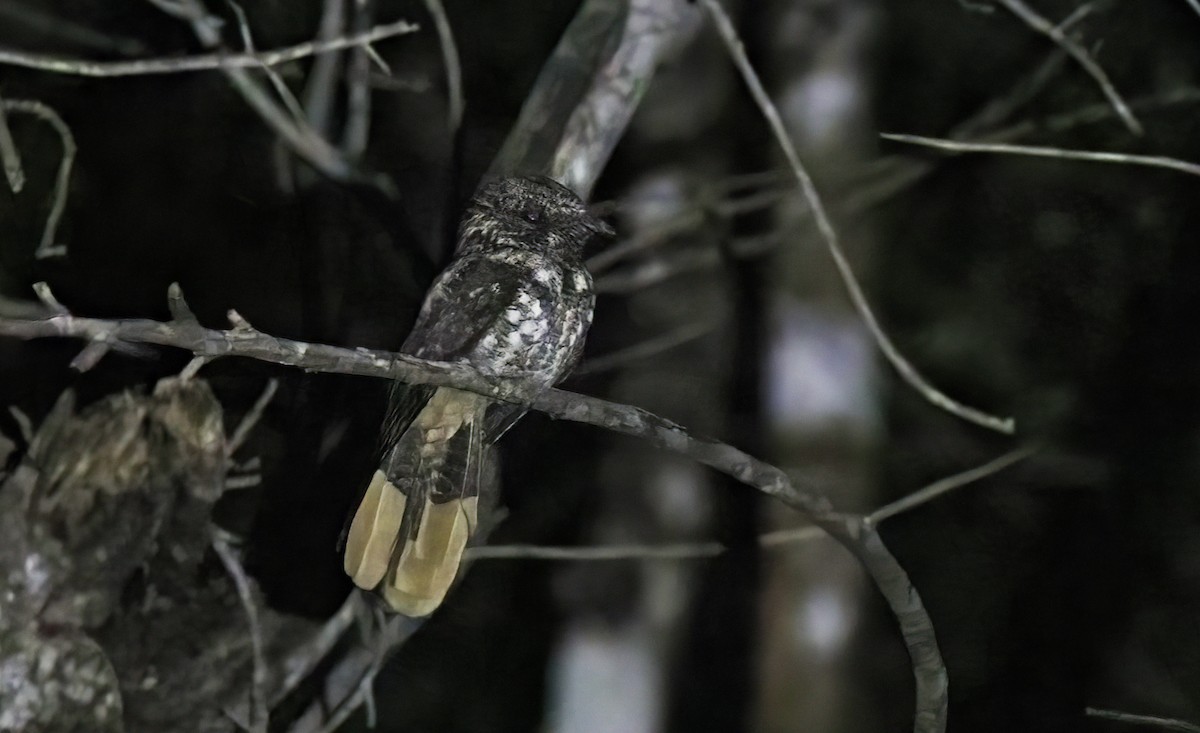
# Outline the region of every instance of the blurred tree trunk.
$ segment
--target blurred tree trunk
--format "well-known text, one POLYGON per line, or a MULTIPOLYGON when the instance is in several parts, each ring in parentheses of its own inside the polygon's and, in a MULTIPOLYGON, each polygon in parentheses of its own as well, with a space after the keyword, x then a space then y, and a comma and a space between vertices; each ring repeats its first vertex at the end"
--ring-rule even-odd
MULTIPOLYGON (((848 511, 867 511, 878 501, 872 471, 879 438, 879 399, 875 347, 845 293, 845 289, 800 197, 788 196, 769 213, 782 240, 769 257, 768 307, 761 316, 769 326, 763 398, 769 426, 771 457, 780 465, 829 488, 836 505, 848 511)), ((760 664, 755 730, 770 731, 876 729, 849 651, 862 628, 864 581, 856 561, 832 542, 823 541, 766 552, 760 634, 765 639, 760 664)), ((747 18, 758 39, 756 59, 791 136, 822 191, 844 190, 848 174, 876 154, 870 118, 875 80, 870 66, 879 20, 878 4, 872 0, 779 0, 758 5, 747 18)), ((875 245, 870 218, 834 216, 843 246, 859 278, 872 281, 875 245)), ((767 531, 796 526, 796 516, 773 505, 768 508, 767 531)), ((773 142, 768 157, 772 169, 787 165, 773 142)), ((836 207, 836 193, 826 198, 836 207)))

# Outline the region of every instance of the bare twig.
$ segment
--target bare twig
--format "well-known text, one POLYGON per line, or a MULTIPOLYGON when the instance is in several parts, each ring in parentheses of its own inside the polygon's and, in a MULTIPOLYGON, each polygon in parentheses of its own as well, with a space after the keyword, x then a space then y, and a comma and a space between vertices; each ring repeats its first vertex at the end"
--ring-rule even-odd
POLYGON ((617 368, 631 363, 652 357, 697 339, 711 332, 716 327, 711 322, 688 323, 661 335, 616 351, 589 359, 573 372, 574 376, 592 375, 617 368))
POLYGON ((441 0, 424 0, 424 4, 432 19, 437 33, 442 54, 444 68, 446 77, 448 103, 447 123, 451 137, 456 133, 461 123, 464 110, 464 100, 460 60, 452 29, 441 0))
POLYGON ((1039 450, 1035 447, 1026 447, 1011 451, 982 465, 939 480, 915 492, 876 510, 869 515, 871 521, 877 523, 926 503, 948 492, 990 476, 1012 465, 1029 457, 1039 450))
POLYGON ((699 205, 691 207, 681 214, 637 232, 632 236, 609 247, 588 258, 587 267, 594 275, 603 272, 624 259, 667 241, 676 236, 691 230, 703 224, 705 220, 704 202, 702 200, 699 205))
POLYGON ((168 289, 168 308, 174 321, 189 326, 199 326, 199 321, 184 298, 182 290, 178 283, 171 283, 168 289))
POLYGON ((100 31, 83 24, 74 22, 70 18, 42 12, 32 3, 14 3, 6 1, 0 2, 0 18, 5 21, 6 29, 10 29, 15 25, 20 25, 37 33, 48 39, 57 38, 72 44, 130 56, 145 53, 147 48, 140 40, 116 35, 109 29, 100 31))
POLYGON ((250 702, 249 729, 255 733, 264 733, 268 730, 269 716, 266 695, 267 668, 257 606, 249 578, 246 574, 236 553, 222 530, 214 528, 211 544, 234 583, 249 625, 253 656, 252 683, 250 690, 250 702))
POLYGON ((6 112, 14 112, 33 115, 50 125, 58 135, 61 141, 63 151, 55 183, 52 206, 43 230, 43 234, 35 253, 35 257, 42 258, 65 255, 67 250, 65 245, 56 245, 54 242, 59 224, 66 207, 72 168, 77 151, 75 140, 69 128, 54 109, 36 100, 23 100, 5 99, 0 102, 6 112))
MULTIPOLYGON (((344 71, 347 90, 347 108, 340 149, 349 161, 359 161, 367 147, 370 134, 372 100, 371 95, 372 91, 369 81, 371 60, 364 45, 351 52, 344 71)), ((368 0, 353 0, 354 13, 352 20, 355 29, 369 25, 374 5, 368 0)))
POLYGON ((1071 28, 1078 24, 1095 10, 1095 4, 1091 2, 1081 4, 1077 7, 1065 18, 1055 26, 1056 30, 1064 33, 1071 28))
POLYGON ((370 695, 375 675, 374 671, 368 668, 355 685, 353 692, 343 700, 319 729, 318 733, 334 733, 341 728, 342 724, 360 707, 364 704, 370 695))
POLYGON ((242 475, 226 475, 224 482, 224 489, 227 491, 234 491, 248 489, 262 485, 262 474, 254 473, 242 475))
MULTIPOLYGON (((256 80, 249 75, 244 67, 222 63, 218 66, 247 103, 296 155, 324 174, 335 180, 344 181, 359 178, 359 174, 343 154, 309 126, 306 119, 298 119, 282 109, 256 80)), ((221 47, 221 20, 207 11, 199 0, 147 0, 166 13, 189 23, 201 44, 212 50, 221 47)))
MULTIPOLYGON (((1015 84, 1005 93, 985 104, 973 114, 951 128, 949 138, 962 139, 977 136, 1003 123, 1022 107, 1026 105, 1050 84, 1061 72, 1068 55, 1063 49, 1056 47, 1027 73, 1021 76, 1015 84)), ((1105 111, 1112 113, 1111 107, 1105 105, 1105 111)))
MULTIPOLYGON (((723 218, 754 212, 796 194, 794 176, 789 170, 771 170, 755 173, 734 175, 705 187, 692 205, 675 215, 650 227, 635 232, 628 238, 590 257, 587 262, 588 269, 596 275, 626 259, 677 239, 682 235, 696 230, 714 217, 723 218), (740 190, 750 192, 735 198, 734 193, 740 190)), ((860 167, 851 178, 849 196, 842 206, 849 212, 864 210, 914 184, 935 167, 930 161, 884 159, 860 167)), ((1024 77, 1007 93, 989 102, 974 114, 954 127, 949 136, 958 139, 975 135, 1002 122, 1036 95, 1058 72, 1068 54, 1057 48, 1031 72, 1024 77)), ((649 265, 650 273, 636 271, 623 273, 614 280, 598 279, 618 292, 657 282, 685 270, 649 265)), ((1110 105, 1099 105, 1099 113, 1106 117, 1113 114, 1110 105)), ((717 265, 719 257, 706 257, 706 264, 717 265)), ((811 215, 806 207, 797 213, 811 215)), ((1021 134, 1030 132, 1022 127, 1021 134)))
MULTIPOLYGON (((588 546, 578 547, 519 544, 505 545, 486 545, 468 548, 463 559, 472 560, 499 559, 523 559, 579 561, 650 560, 686 560, 716 557, 725 553, 728 549, 725 545, 715 542, 699 543, 655 544, 648 545, 626 544, 607 546, 588 546)), ((813 528, 818 536, 824 536, 819 529, 813 528)))
POLYGON ((958 0, 958 4, 965 10, 982 14, 990 14, 994 12, 995 7, 985 2, 976 2, 973 0, 958 0))
MULTIPOLYGON (((471 559, 525 559, 579 561, 646 560, 689 560, 716 557, 726 552, 728 548, 715 542, 648 545, 623 545, 579 547, 563 547, 532 545, 492 545, 470 548, 465 556, 471 559)), ((1036 452, 1036 448, 1022 448, 1002 455, 984 464, 941 479, 876 510, 866 517, 875 524, 928 503, 944 494, 991 476, 1036 452)), ((828 536, 820 529, 812 525, 799 528, 779 530, 762 534, 758 538, 759 546, 768 550, 789 548, 828 536)))
POLYGON ((271 697, 271 707, 277 704, 293 690, 326 659, 348 629, 352 626, 361 602, 361 595, 356 592, 351 592, 336 613, 325 622, 309 642, 297 648, 280 664, 283 674, 283 678, 278 688, 271 697))
POLYGON ((30 419, 20 408, 14 405, 10 405, 7 409, 17 424, 22 439, 28 444, 33 442, 35 432, 30 419))
POLYGON ((869 517, 835 512, 828 500, 813 488, 797 486, 781 469, 761 461, 732 446, 692 434, 679 425, 641 409, 556 389, 535 392, 525 380, 496 377, 475 371, 466 365, 431 362, 399 354, 299 342, 263 334, 242 320, 232 331, 207 330, 197 324, 140 320, 105 320, 58 315, 39 321, 0 319, 0 335, 29 339, 52 336, 93 339, 101 334, 113 341, 160 344, 185 349, 200 357, 241 356, 318 371, 388 378, 415 384, 451 386, 502 400, 524 404, 555 418, 591 424, 644 440, 719 471, 790 506, 840 542, 859 559, 894 613, 911 659, 916 685, 916 712, 913 730, 919 733, 940 733, 945 727, 948 681, 930 618, 908 576, 887 549, 869 517))
POLYGON ((700 251, 689 250, 665 256, 647 259, 629 268, 605 273, 595 280, 594 290, 599 294, 626 294, 638 291, 685 273, 710 269, 721 263, 721 255, 714 246, 700 251))
MULTIPOLYGON (((266 76, 280 98, 299 125, 305 122, 307 118, 300 103, 274 68, 266 64, 258 66, 266 76)), ((227 0, 227 3, 235 14, 245 53, 252 55, 256 54, 256 49, 245 11, 239 3, 234 0, 227 0)))
POLYGON ((1047 36, 1073 57, 1079 64, 1096 82, 1103 93, 1127 127, 1136 135, 1143 134, 1143 128, 1100 66, 1082 46, 1064 32, 1062 27, 1056 26, 1029 6, 1022 0, 997 0, 1032 29, 1047 36))
MULTIPOLYGON (((599 275, 596 284, 607 292, 627 292, 649 286, 679 274, 702 268, 670 257, 647 261, 620 273, 601 273, 631 256, 645 252, 696 230, 711 216, 722 217, 759 210, 794 194, 794 177, 786 170, 774 170, 731 176, 710 186, 710 190, 702 192, 697 201, 672 217, 643 230, 588 259, 588 269, 599 275), (730 197, 737 189, 748 189, 754 192, 735 199, 730 197)), ((1052 53, 1006 94, 990 102, 974 114, 952 128, 947 137, 956 140, 973 139, 977 142, 1009 142, 1041 132, 1064 132, 1080 126, 1108 120, 1117 115, 1110 104, 1100 103, 1036 120, 1024 120, 996 130, 1013 112, 1030 100, 1054 78, 1067 54, 1056 47, 1052 53)), ((851 175, 841 209, 846 216, 863 212, 911 187, 935 169, 934 161, 889 156, 863 166, 851 175)), ((1132 100, 1129 107, 1140 112, 1161 110, 1175 105, 1200 103, 1200 89, 1184 87, 1132 100)), ((713 254, 700 253, 704 268, 715 267, 721 260, 713 254)))
POLYGON ((1087 716, 1136 725, 1151 726, 1181 733, 1200 733, 1200 726, 1183 720, 1136 714, 1088 707, 1084 710, 1087 716))
POLYGON ((186 381, 195 378, 201 368, 211 361, 210 357, 198 356, 194 356, 180 373, 179 377, 182 381, 186 381))
POLYGON ((267 406, 273 398, 278 388, 278 379, 271 378, 263 392, 242 419, 227 442, 226 449, 226 454, 231 456, 243 445, 253 427, 258 423, 267 406))
POLYGON ((99 78, 164 74, 235 68, 253 68, 279 65, 308 57, 357 47, 417 31, 420 27, 402 20, 392 23, 379 25, 365 32, 327 40, 310 41, 280 49, 252 54, 213 53, 193 56, 110 62, 104 62, 69 59, 0 48, 0 63, 56 73, 99 78))
MULTIPOLYGON (((1050 79, 1056 66, 1055 59, 1050 58, 1006 97, 988 104, 984 109, 952 128, 947 137, 957 143, 969 142, 984 143, 1010 142, 1041 132, 1060 133, 1115 117, 1116 113, 1108 103, 1096 104, 1037 120, 1024 120, 999 129, 988 130, 1009 115, 1013 109, 1026 101, 1050 79)), ((867 210, 913 185, 934 169, 927 161, 899 160, 893 156, 874 161, 857 176, 843 205, 845 212, 851 214, 867 210)), ((1130 107, 1139 111, 1155 111, 1182 104, 1200 103, 1200 89, 1183 87, 1166 92, 1136 99, 1130 102, 1130 107)), ((775 203, 784 193, 770 190, 777 185, 778 172, 755 173, 768 188, 757 195, 753 202, 763 206, 775 203)))
POLYGON ((934 148, 957 153, 993 153, 1119 164, 1160 168, 1200 176, 1200 164, 1163 156, 1152 156, 1096 151, 1084 151, 1050 147, 999 143, 968 142, 912 135, 884 133, 881 137, 888 140, 934 148))
POLYGON ((16 146, 9 127, 3 104, 0 104, 0 160, 3 164, 5 176, 10 188, 14 194, 20 193, 24 186, 25 176, 22 166, 20 154, 16 146))
POLYGON ((960 403, 936 388, 900 353, 877 320, 839 243, 839 239, 813 182, 795 150, 778 113, 746 56, 744 48, 728 16, 716 0, 702 0, 704 6, 713 18, 735 64, 738 68, 783 151, 811 209, 817 227, 828 248, 853 304, 884 355, 904 380, 928 401, 941 409, 980 426, 1006 434, 1014 433, 1015 425, 1013 418, 1000 418, 960 403))
MULTIPOLYGON (((327 677, 327 683, 337 680, 339 689, 332 698, 340 701, 330 715, 314 725, 307 714, 291 729, 293 733, 334 733, 360 706, 367 705, 368 726, 372 724, 374 713, 373 682, 391 650, 403 642, 423 624, 423 619, 412 619, 401 616, 397 616, 381 623, 376 621, 378 631, 369 634, 361 648, 357 649, 340 662, 337 669, 327 677)), ((360 603, 357 610, 363 610, 360 603)))
POLYGON ((67 314, 68 310, 59 302, 50 289, 48 284, 44 282, 35 282, 32 287, 40 302, 53 312, 59 314, 67 314))

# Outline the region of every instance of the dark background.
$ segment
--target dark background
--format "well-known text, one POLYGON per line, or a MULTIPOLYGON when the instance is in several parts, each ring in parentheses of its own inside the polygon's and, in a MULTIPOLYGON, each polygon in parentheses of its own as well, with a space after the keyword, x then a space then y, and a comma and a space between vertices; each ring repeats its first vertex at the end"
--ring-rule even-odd
MULTIPOLYGON (((952 730, 1118 730, 1117 724, 1084 719, 1085 705, 1200 721, 1200 534, 1197 530, 1200 465, 1200 356, 1194 319, 1200 311, 1197 180, 1181 173, 1135 167, 993 156, 946 157, 872 140, 867 154, 900 154, 935 164, 929 176, 868 212, 874 234, 866 275, 873 300, 902 351, 951 394, 1017 418, 1022 443, 1040 442, 1044 450, 1014 469, 889 521, 883 532, 930 610, 949 669, 952 730)), ((430 80, 428 90, 376 93, 371 142, 363 164, 396 179, 402 201, 310 177, 283 191, 274 172, 274 138, 217 72, 101 80, 0 68, 0 97, 38 99, 57 110, 74 132, 80 150, 59 240, 70 248, 64 259, 34 260, 60 150, 56 136, 28 117, 9 116, 30 179, 21 195, 0 189, 0 294, 23 299, 40 279, 75 313, 100 317, 166 317, 166 286, 177 280, 203 323, 219 327, 230 307, 270 334, 342 345, 393 348, 402 341, 429 280, 443 263, 459 207, 489 163, 575 7, 573 3, 543 0, 496 3, 447 1, 462 60, 467 108, 459 139, 447 135, 437 39, 427 31, 380 44, 394 70, 430 80)), ((547 704, 547 664, 566 624, 580 616, 617 627, 629 620, 645 582, 635 564, 490 561, 476 565, 450 600, 390 662, 375 685, 381 730, 520 731, 539 729, 547 704)), ((203 370, 232 419, 248 408, 270 375, 283 382, 250 446, 263 460, 263 486, 225 497, 216 520, 249 538, 249 568, 274 608, 316 619, 333 613, 349 589, 334 547, 355 493, 372 471, 386 386, 365 379, 307 374, 247 361, 223 360, 203 370)), ((1053 49, 1007 12, 975 13, 956 4, 816 0, 803 4, 832 36, 849 12, 870 12, 874 31, 864 53, 871 130, 940 135, 1009 89, 1053 49)), ((736 548, 722 559, 694 562, 693 592, 662 687, 664 730, 778 729, 754 711, 763 638, 760 558, 750 539, 763 528, 761 502, 742 488, 717 486, 708 534, 736 548)), ((612 435, 534 414, 503 441, 504 520, 490 538, 494 543, 597 544, 596 519, 645 500, 604 489, 606 456, 630 446, 612 435)), ((688 370, 674 380, 688 407, 666 415, 771 460, 759 368, 767 343, 765 305, 773 254, 723 258, 695 279, 730 318, 718 332, 689 345, 688 370)), ((883 416, 876 449, 859 469, 873 478, 876 505, 1017 445, 934 410, 886 371, 874 400, 883 416)), ((1103 4, 1079 26, 1118 89, 1131 99, 1197 85, 1200 16, 1180 2, 1103 4)), ((125 58, 120 46, 81 42, 75 27, 133 41, 136 57, 199 51, 186 26, 139 2, 0 0, 0 44, 36 52, 101 59, 125 58), (18 18, 27 10, 64 20, 45 27, 18 18)), ((162 350, 149 359, 111 356, 83 376, 67 368, 77 344, 0 341, 0 404, 18 406, 37 422, 68 385, 86 401, 178 371, 187 356, 162 350)), ((1036 120, 1104 101, 1092 80, 1070 61, 1013 119, 1035 121, 1029 143, 1200 159, 1195 104, 1140 112, 1147 133, 1136 139, 1113 118, 1061 132, 1038 128, 1036 120)), ((705 127, 690 137, 633 135, 601 179, 596 199, 623 201, 644 171, 674 160, 730 159, 726 173, 761 171, 774 159, 766 128, 736 85, 705 127)), ((843 652, 857 695, 843 700, 833 730, 898 730, 909 726, 912 682, 880 599, 864 593, 866 619, 843 652)), ((587 354, 609 353, 655 334, 641 294, 602 296, 587 354)), ((308 39, 320 13, 315 1, 247 4, 260 49, 308 39)), ((711 66, 665 72, 688 94, 731 81, 707 29, 711 66)), ((601 395, 658 368, 651 360, 568 382, 569 388, 601 395)), ((753 216, 712 224, 693 239, 718 239, 774 226, 753 216)), ((739 16, 753 46, 774 4, 744 3, 739 16)), ((425 19, 420 4, 383 1, 375 17, 425 19)), ((1046 1, 1038 9, 1061 20, 1075 5, 1046 1)), ((15 436, 15 423, 4 413, 0 428, 15 436)))

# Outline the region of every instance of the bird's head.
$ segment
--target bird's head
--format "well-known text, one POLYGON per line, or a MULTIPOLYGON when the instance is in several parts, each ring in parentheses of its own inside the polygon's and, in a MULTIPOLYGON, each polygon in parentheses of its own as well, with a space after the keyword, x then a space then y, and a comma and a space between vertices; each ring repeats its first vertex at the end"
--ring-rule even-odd
POLYGON ((580 258, 584 245, 597 236, 612 237, 614 233, 610 226, 590 213, 582 200, 572 190, 547 177, 506 177, 493 179, 484 184, 469 204, 459 232, 458 255, 481 251, 496 247, 517 247, 573 259, 580 258))

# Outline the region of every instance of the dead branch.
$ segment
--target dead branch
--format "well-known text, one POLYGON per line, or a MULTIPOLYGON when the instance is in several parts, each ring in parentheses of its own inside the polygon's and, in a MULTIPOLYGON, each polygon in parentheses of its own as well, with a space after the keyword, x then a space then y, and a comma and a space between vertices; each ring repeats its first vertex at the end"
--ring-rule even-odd
POLYGON ((1165 730, 1176 731, 1180 733, 1200 733, 1200 725, 1181 720, 1102 709, 1088 707, 1084 709, 1087 716, 1124 723, 1160 728, 1165 730))
POLYGON ((174 58, 161 58, 111 62, 77 60, 0 48, 0 64, 9 65, 62 74, 99 78, 167 74, 235 68, 240 69, 276 66, 315 55, 321 55, 362 46, 419 30, 419 26, 402 20, 391 23, 378 25, 365 32, 327 40, 310 41, 280 49, 255 53, 214 53, 174 58))
POLYGON ((261 418, 264 411, 273 398, 278 388, 278 380, 273 378, 268 381, 267 386, 240 422, 228 440, 226 450, 227 456, 232 456, 244 443, 251 431, 261 418))
POLYGON ((1064 27, 1070 24, 1066 22, 1056 26, 1029 6, 1022 0, 997 0, 1034 30, 1045 35, 1071 55, 1077 62, 1095 81, 1118 115, 1133 134, 1141 135, 1144 129, 1131 111, 1102 68, 1083 47, 1065 32, 1064 27))
POLYGON ((1090 162, 1098 162, 1168 169, 1192 175, 1200 175, 1200 164, 1193 163, 1165 156, 1153 156, 1096 151, 1087 151, 1041 146, 1023 145, 1004 143, 969 142, 913 135, 882 133, 881 137, 888 140, 938 149, 955 153, 994 153, 1090 162))
POLYGON ((1013 418, 1000 418, 954 400, 935 387, 901 354, 877 320, 840 245, 838 236, 826 211, 812 179, 800 160, 778 113, 751 65, 732 23, 717 0, 703 0, 703 4, 712 17, 728 50, 784 153, 807 201, 818 229, 833 259, 853 304, 881 351, 903 379, 930 403, 969 422, 1006 434, 1016 431, 1013 418))
MULTIPOLYGON (((845 546, 864 566, 899 622, 901 633, 910 655, 916 683, 915 732, 939 733, 945 729, 947 677, 927 611, 904 570, 887 549, 870 517, 836 512, 826 498, 812 487, 797 486, 782 470, 726 444, 689 433, 684 427, 639 408, 555 389, 533 394, 509 381, 488 376, 463 365, 431 362, 393 353, 336 347, 277 338, 260 332, 231 311, 234 328, 222 331, 205 328, 192 321, 110 320, 79 318, 66 313, 35 321, 0 319, 0 335, 26 339, 56 336, 141 344, 148 343, 184 349, 203 357, 240 356, 322 372, 387 378, 417 384, 451 386, 502 400, 523 403, 554 418, 590 424, 635 437, 715 469, 790 506, 845 546)), ((172 300, 183 302, 178 286, 172 286, 172 300)))
MULTIPOLYGON (((372 59, 369 46, 362 46, 351 51, 344 68, 345 82, 347 93, 346 116, 339 148, 348 161, 359 161, 366 149, 369 140, 372 102, 369 78, 372 59)), ((359 29, 369 26, 373 11, 373 4, 367 0, 353 0, 352 28, 359 29)))
MULTIPOLYGON (((259 81, 249 75, 246 68, 220 63, 218 67, 246 102, 297 156, 323 174, 336 181, 362 180, 363 176, 346 156, 317 132, 303 116, 298 117, 282 108, 268 93, 259 81)), ((165 13, 188 23, 201 44, 208 49, 218 49, 223 45, 220 30, 221 20, 207 11, 199 0, 147 0, 165 13)), ((390 182, 378 177, 373 182, 386 190, 391 190, 390 182)))
MULTIPOLYGON (((716 557, 728 551, 727 547, 715 542, 639 545, 627 544, 606 546, 564 547, 533 545, 487 545, 468 549, 466 556, 471 560, 494 559, 526 559, 576 561, 651 560, 690 560, 716 557)), ((874 525, 923 505, 945 494, 991 476, 1035 453, 1036 448, 1021 448, 1007 453, 979 466, 943 478, 871 512, 867 517, 874 525)), ((758 535, 758 546, 769 550, 789 548, 828 536, 817 527, 807 526, 796 529, 779 530, 758 535)))
POLYGON ((637 361, 647 359, 703 337, 714 330, 716 324, 701 322, 688 323, 657 336, 610 353, 588 359, 572 373, 577 376, 592 375, 615 369, 637 361))
MULTIPOLYGON (((263 64, 258 67, 267 78, 279 97, 298 125, 303 124, 306 120, 305 114, 299 102, 292 93, 277 71, 269 65, 263 64)), ((239 3, 234 0, 226 0, 236 18, 239 33, 241 38, 245 53, 252 55, 256 54, 256 49, 245 11, 239 3)))
MULTIPOLYGON (((62 146, 62 156, 55 182, 52 205, 43 230, 43 234, 34 256, 40 258, 66 255, 66 247, 54 243, 60 221, 66 206, 72 168, 77 151, 75 140, 70 129, 54 109, 36 100, 4 99, 0 103, 5 111, 32 115, 50 125, 59 136, 62 146)), ((7 154, 3 158, 11 186, 15 175, 23 184, 24 176, 20 169, 19 159, 11 160, 7 154), (16 165, 16 172, 8 170, 10 165, 16 165)), ((20 186, 13 185, 14 192, 19 192, 20 186)), ((0 125, 6 132, 8 126, 0 125)))

